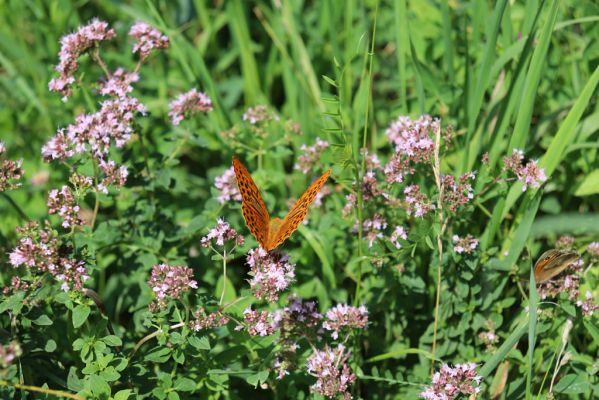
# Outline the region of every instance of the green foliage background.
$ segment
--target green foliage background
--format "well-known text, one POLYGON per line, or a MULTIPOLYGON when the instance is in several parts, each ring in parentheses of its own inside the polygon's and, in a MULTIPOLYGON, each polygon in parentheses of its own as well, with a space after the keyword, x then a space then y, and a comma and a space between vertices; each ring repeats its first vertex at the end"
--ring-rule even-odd
MULTIPOLYGON (((41 161, 40 148, 59 129, 96 103, 87 92, 66 103, 46 88, 57 62, 60 37, 97 16, 117 29, 118 39, 102 46, 102 55, 111 66, 133 65, 125 33, 136 19, 149 22, 171 38, 171 47, 144 65, 135 93, 151 112, 140 120, 139 135, 148 139, 149 155, 133 144, 121 156, 134 173, 128 187, 115 196, 104 196, 96 231, 83 233, 76 239, 92 253, 96 262, 92 284, 104 301, 125 348, 149 332, 141 317, 151 296, 146 284, 151 266, 159 262, 192 266, 205 294, 220 294, 220 267, 204 252, 190 251, 220 215, 249 237, 238 206, 219 205, 213 182, 230 164, 233 149, 219 133, 238 123, 247 107, 266 103, 300 125, 304 135, 291 135, 291 144, 270 149, 260 166, 253 153, 240 153, 263 191, 269 210, 281 210, 314 179, 291 169, 304 144, 311 145, 317 136, 346 146, 325 154, 321 166, 333 165, 333 176, 339 188, 350 187, 354 175, 341 161, 356 156, 363 142, 385 162, 392 152, 384 130, 396 116, 430 114, 455 127, 457 136, 442 165, 444 174, 480 170, 475 192, 481 192, 489 177, 478 160, 489 151, 491 171, 500 169, 501 157, 518 147, 542 165, 550 178, 543 190, 523 192, 518 184, 490 191, 456 220, 454 233, 470 233, 482 239, 478 257, 465 260, 446 251, 437 357, 452 363, 475 361, 482 365, 488 391, 500 361, 509 361, 509 383, 499 398, 514 399, 536 394, 558 346, 565 318, 577 316, 572 305, 550 311, 553 316, 529 325, 524 309, 528 304, 515 282, 528 279, 531 262, 561 234, 577 235, 579 250, 599 237, 599 163, 598 159, 599 117, 596 86, 599 81, 599 5, 593 1, 336 1, 76 1, 0 1, 0 139, 7 144, 9 158, 24 158, 25 186, 8 194, 31 220, 46 219, 46 192, 65 183, 69 170, 41 161), (211 95, 215 111, 174 128, 167 117, 169 99, 195 86, 211 95), (476 335, 492 320, 504 346, 489 353, 476 335), (30 178, 47 170, 50 179, 41 185, 32 185, 30 178), (376 32, 371 72, 369 53, 375 19, 376 32), (528 358, 527 331, 538 347, 528 358), (177 158, 166 161, 182 140, 186 141, 177 158)), ((350 231, 357 219, 341 217, 345 192, 333 195, 322 213, 315 215, 316 224, 298 232, 284 246, 297 266, 298 279, 293 291, 305 297, 317 297, 322 311, 338 302, 353 302, 358 275, 364 274, 359 302, 368 305, 371 323, 356 345, 361 351, 352 364, 358 371, 359 387, 354 393, 365 398, 415 398, 429 378, 437 263, 432 222, 412 223, 409 246, 390 256, 386 247, 370 253, 350 231)), ((211 337, 210 355, 197 356, 201 371, 174 373, 162 370, 142 385, 172 388, 177 377, 204 383, 201 394, 234 399, 253 395, 256 376, 268 366, 243 362, 243 340, 211 337)), ((61 317, 66 309, 56 302, 46 305, 44 313, 54 313, 52 326, 34 328, 24 343, 48 354, 22 360, 26 383, 76 389, 76 381, 67 377, 71 366, 83 367, 74 339, 101 335, 93 323, 80 333, 61 317), (48 339, 60 345, 48 352, 48 339)), ((598 392, 596 320, 577 317, 569 349, 574 355, 559 389, 563 398, 589 398, 598 392)), ((25 222, 8 201, 0 198, 0 254, 8 254, 16 244, 15 227, 25 222)), ((260 391, 260 396, 304 398, 310 379, 298 377, 275 392, 260 391)), ((244 257, 233 261, 231 298, 246 284, 244 257)), ((13 272, 5 256, 1 256, 0 284, 7 285, 13 272)), ((162 363, 159 345, 143 368, 162 363)), ((85 74, 96 77, 100 70, 83 61, 85 74)), ((594 269, 585 289, 595 290, 597 279, 594 269)), ((194 398, 186 383, 178 394, 183 398, 194 398)), ((104 321, 98 312, 89 318, 104 321)), ((433 182, 422 178, 422 186, 433 182)))

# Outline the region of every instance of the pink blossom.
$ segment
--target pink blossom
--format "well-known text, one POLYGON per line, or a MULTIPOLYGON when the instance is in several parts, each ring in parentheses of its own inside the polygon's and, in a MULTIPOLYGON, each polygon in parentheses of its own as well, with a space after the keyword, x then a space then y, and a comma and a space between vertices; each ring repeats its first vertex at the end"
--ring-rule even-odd
POLYGON ((266 311, 260 311, 252 310, 250 306, 244 310, 244 320, 247 326, 248 333, 252 336, 266 336, 271 335, 274 331, 273 324, 268 321, 272 319, 272 315, 266 311))
POLYGON ((242 117, 243 121, 246 121, 253 125, 257 124, 259 122, 274 120, 278 120, 279 118, 275 113, 270 111, 266 105, 256 105, 258 106, 248 108, 242 117))
POLYGON ((398 249, 402 248, 401 247, 401 243, 400 245, 399 239, 407 240, 408 236, 406 230, 401 226, 396 226, 390 238, 391 243, 398 249))
POLYGON ((230 227, 231 226, 220 217, 217 221, 217 225, 209 231, 207 235, 201 239, 201 245, 204 247, 209 247, 213 245, 220 246, 225 246, 227 242, 232 242, 236 247, 237 245, 242 246, 244 243, 244 236, 237 234, 236 230, 230 227))
POLYGON ((443 203, 450 211, 455 212, 460 207, 470 202, 474 197, 473 190, 470 181, 475 179, 475 172, 468 172, 462 175, 461 175, 458 181, 452 176, 448 175, 442 176, 442 181, 444 186, 443 203))
POLYGON ((20 187, 22 185, 19 181, 25 173, 22 168, 22 160, 15 161, 11 160, 0 160, 0 192, 8 190, 13 190, 20 187))
POLYGON ((456 398, 461 394, 467 395, 476 394, 480 392, 479 386, 482 379, 476 372, 477 365, 473 363, 456 364, 453 368, 446 364, 443 365, 440 371, 436 372, 433 376, 432 385, 426 388, 420 395, 420 397, 429 400, 452 400, 456 398))
POLYGON ((22 350, 20 345, 17 341, 13 341, 6 345, 0 345, 0 368, 5 369, 15 362, 16 359, 22 355, 22 350))
POLYGON ((104 96, 126 97, 128 93, 132 92, 133 88, 132 84, 139 80, 139 75, 135 72, 127 72, 122 68, 118 68, 115 72, 106 79, 100 82, 99 89, 99 93, 104 96))
POLYGON ((591 242, 587 247, 587 252, 593 256, 594 257, 599 257, 599 242, 591 242))
POLYGON ((576 238, 570 235, 561 235, 557 240, 555 244, 555 247, 559 249, 572 249, 574 245, 576 238))
POLYGON ((504 169, 515 173, 519 181, 523 183, 522 191, 526 191, 528 187, 537 188, 544 182, 547 180, 544 169, 538 167, 538 161, 534 160, 529 161, 527 164, 523 165, 524 155, 523 150, 513 149, 511 156, 503 158, 504 169))
POLYGON ((79 28, 76 32, 62 37, 61 42, 61 49, 59 53, 59 64, 54 68, 60 74, 59 77, 53 79, 48 83, 49 90, 58 92, 62 94, 65 102, 72 93, 71 85, 75 82, 74 75, 78 68, 78 59, 82 54, 102 41, 111 40, 116 35, 114 29, 108 29, 108 24, 95 18, 87 25, 79 28))
POLYGON ((331 398, 341 395, 343 399, 348 400, 352 398, 349 392, 349 386, 356 380, 356 376, 347 364, 350 354, 346 350, 344 344, 340 344, 335 348, 331 348, 327 346, 322 350, 317 350, 307 359, 307 370, 309 374, 316 377, 317 381, 311 388, 312 391, 320 395, 331 398))
POLYGON ((143 22, 136 22, 131 28, 128 34, 137 40, 134 44, 132 52, 139 54, 141 60, 145 60, 150 54, 153 49, 164 49, 169 47, 169 39, 159 31, 151 26, 143 22))
POLYGON ((118 189, 125 185, 127 179, 128 173, 128 169, 124 166, 118 166, 114 161, 110 160, 107 161, 101 160, 99 166, 104 175, 104 177, 101 182, 97 185, 98 190, 104 193, 108 193, 108 187, 113 186, 118 189))
POLYGON ((431 203, 430 199, 427 198, 426 195, 421 192, 419 185, 410 185, 404 189, 405 199, 407 204, 406 211, 408 215, 413 215, 416 217, 422 217, 431 211, 435 209, 435 205, 431 203))
POLYGON ((50 190, 47 203, 49 214, 58 214, 63 219, 62 226, 65 228, 82 225, 84 223, 79 216, 80 208, 77 204, 74 195, 68 186, 64 185, 60 190, 50 190))
POLYGON ((585 300, 583 301, 579 300, 575 303, 581 309, 584 316, 591 316, 595 310, 599 309, 599 305, 598 305, 594 302, 594 298, 593 294, 589 291, 586 291, 585 296, 585 300))
MULTIPOLYGON (((363 186, 362 191, 363 201, 367 202, 381 196, 386 197, 388 195, 379 188, 377 179, 374 171, 369 171, 363 176, 363 180, 362 182, 363 186)), ((355 206, 357 201, 356 194, 350 193, 346 198, 347 202, 342 211, 342 216, 347 216, 355 206)), ((353 186, 354 190, 357 190, 357 185, 354 180, 353 186)))
POLYGON ((242 200, 241 194, 239 190, 235 173, 233 167, 229 167, 222 175, 215 178, 214 186, 221 192, 218 198, 218 203, 223 204, 231 200, 238 202, 241 202, 242 200))
POLYGON ((187 116, 188 117, 199 112, 209 112, 213 110, 212 101, 206 94, 199 92, 194 88, 189 91, 180 95, 174 100, 170 102, 169 106, 170 110, 168 114, 171 119, 173 125, 179 125, 182 120, 187 116))
MULTIPOLYGON (((383 230, 387 228, 387 223, 385 219, 382 214, 376 213, 372 219, 367 219, 363 221, 363 236, 368 242, 368 247, 371 248, 377 238, 378 239, 383 237, 383 230)), ((358 232, 358 227, 357 225, 353 227, 353 232, 358 232)))
POLYGON ((326 316, 327 320, 323 322, 322 327, 327 330, 332 331, 332 336, 334 340, 338 339, 339 333, 344 327, 363 329, 367 325, 368 321, 368 312, 365 306, 353 307, 346 304, 339 304, 327 311, 326 316))
POLYGON ((462 238, 457 235, 453 235, 452 240, 454 244, 454 251, 459 254, 465 253, 470 254, 475 250, 479 243, 478 239, 469 234, 467 236, 462 238))
POLYGON ((190 328, 195 331, 206 330, 226 325, 231 319, 219 310, 212 313, 207 314, 204 308, 200 308, 194 312, 194 319, 189 322, 190 328))
POLYGON ((301 145, 300 150, 303 153, 298 157, 297 162, 294 167, 296 170, 300 170, 303 174, 308 174, 321 159, 323 153, 329 146, 328 142, 317 137, 315 144, 311 146, 307 146, 304 144, 301 145))
POLYGON ((395 144, 397 152, 403 155, 413 162, 417 163, 431 161, 435 146, 430 134, 439 128, 440 121, 427 115, 423 115, 418 119, 413 121, 408 116, 401 116, 388 127, 386 133, 390 141, 395 144))
POLYGON ((278 300, 279 294, 287 288, 295 278, 295 265, 289 263, 289 257, 279 252, 267 252, 261 248, 249 250, 247 257, 247 262, 250 267, 249 274, 253 277, 250 281, 250 287, 253 293, 258 299, 274 302, 278 300))
POLYGON ((168 299, 177 299, 191 288, 197 288, 197 282, 193 279, 193 270, 185 266, 171 266, 164 264, 159 264, 152 268, 151 276, 148 283, 156 297, 155 301, 149 306, 151 312, 166 308, 168 299))

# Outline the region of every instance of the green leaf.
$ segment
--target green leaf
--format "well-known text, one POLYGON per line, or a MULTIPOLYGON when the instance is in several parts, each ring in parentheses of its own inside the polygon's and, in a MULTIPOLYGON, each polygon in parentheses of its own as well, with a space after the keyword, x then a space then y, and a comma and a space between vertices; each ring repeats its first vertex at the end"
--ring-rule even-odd
POLYGON ((269 371, 265 370, 257 373, 253 375, 248 376, 246 379, 247 382, 255 387, 256 387, 260 384, 264 383, 267 379, 269 375, 269 371))
POLYGON ((175 389, 181 391, 187 392, 191 392, 195 390, 197 385, 196 382, 191 379, 184 377, 180 377, 175 381, 174 388, 175 389))
POLYGON ((106 396, 111 394, 111 389, 107 382, 99 376, 94 374, 95 375, 90 375, 89 380, 90 389, 93 394, 98 397, 106 396))
POLYGON ((127 400, 130 396, 132 394, 132 390, 130 389, 123 389, 125 390, 121 390, 116 393, 113 398, 115 400, 127 400))
POLYGON ((576 190, 575 195, 581 197, 599 193, 599 169, 595 169, 587 175, 576 190))
POLYGON ((149 362, 162 363, 166 362, 170 357, 172 350, 169 348, 158 348, 145 355, 144 359, 149 362))
POLYGON ((57 347, 57 343, 54 340, 50 339, 46 342, 44 349, 47 352, 51 352, 55 351, 57 347))
POLYGON ((72 312, 72 319, 73 327, 75 328, 79 328, 87 319, 91 311, 89 306, 80 304, 75 307, 72 312))
POLYGON ((5 299, 0 305, 0 314, 10 309, 12 313, 17 314, 19 313, 23 306, 23 301, 25 294, 24 292, 18 292, 5 299))
POLYGON ((209 340, 206 336, 199 337, 195 336, 189 336, 188 340, 190 345, 199 350, 210 350, 211 348, 209 340))
POLYGON ((116 346, 122 346, 122 340, 118 337, 114 335, 109 335, 102 338, 102 341, 108 345, 113 347, 116 346))
POLYGON ((34 324, 44 326, 48 326, 53 324, 52 320, 46 315, 42 315, 33 321, 34 324))
POLYGON ((595 343, 599 343, 599 328, 598 328, 590 321, 584 318, 583 323, 585 327, 589 333, 593 338, 595 343))
POLYGON ((578 394, 585 393, 589 388, 589 382, 585 374, 568 374, 560 378, 554 388, 555 392, 567 394, 578 394))

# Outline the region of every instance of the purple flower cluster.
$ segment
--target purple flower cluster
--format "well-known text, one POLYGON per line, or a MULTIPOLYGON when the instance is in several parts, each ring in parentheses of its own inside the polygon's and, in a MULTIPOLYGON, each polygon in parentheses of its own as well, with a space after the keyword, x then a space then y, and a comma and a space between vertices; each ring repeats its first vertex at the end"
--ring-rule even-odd
POLYGON ((22 355, 22 350, 20 344, 16 341, 12 341, 7 345, 0 345, 0 368, 5 369, 9 367, 16 359, 22 355))
POLYGON ((199 112, 209 112, 213 110, 212 101, 209 96, 193 88, 190 90, 180 95, 174 100, 170 102, 169 107, 170 110, 168 114, 173 125, 179 125, 183 119, 199 112))
POLYGON ((599 257, 599 242, 591 242, 587 247, 587 252, 593 257, 599 257))
POLYGON ((47 203, 48 208, 48 212, 50 215, 57 214, 63 219, 62 226, 66 228, 82 225, 83 221, 79 216, 80 209, 79 205, 77 205, 75 197, 69 187, 65 185, 59 190, 55 189, 50 191, 47 203))
POLYGON ((455 212, 460 207, 470 202, 474 198, 473 189, 470 183, 471 180, 474 180, 475 176, 475 172, 468 172, 462 175, 461 175, 457 182, 456 181, 455 177, 448 175, 442 177, 443 186, 444 186, 443 200, 444 207, 447 207, 450 211, 455 212))
POLYGON ((281 379, 288 374, 290 369, 295 367, 296 351, 299 347, 298 338, 305 338, 314 339, 316 335, 322 316, 318 311, 316 303, 312 301, 305 301, 294 295, 288 297, 288 306, 273 312, 273 325, 274 329, 279 331, 279 335, 278 345, 281 349, 277 355, 274 363, 274 367, 277 372, 277 378, 281 379))
POLYGON ((201 243, 202 247, 209 247, 214 245, 224 247, 228 242, 232 242, 236 247, 237 245, 242 246, 244 243, 244 236, 237 234, 236 230, 230 227, 231 226, 221 218, 217 219, 217 225, 209 231, 207 235, 201 239, 201 243))
POLYGON ((261 248, 249 250, 247 257, 247 263, 251 269, 249 273, 252 277, 250 281, 250 286, 253 293, 256 298, 270 302, 278 301, 279 293, 285 290, 295 278, 295 265, 289 263, 289 257, 279 252, 267 252, 261 248))
POLYGON ((469 234, 465 237, 461 237, 457 235, 453 235, 452 240, 454 244, 454 251, 459 254, 465 253, 466 254, 471 254, 475 250, 479 243, 478 239, 473 236, 469 234))
POLYGON ((482 377, 477 374, 476 369, 477 365, 473 363, 456 364, 453 368, 446 364, 443 365, 440 371, 436 372, 433 376, 432 385, 424 390, 419 397, 429 400, 452 400, 456 398, 461 394, 466 395, 478 394, 481 391, 479 387, 482 377))
POLYGON ((112 75, 100 81, 99 88, 99 93, 104 96, 114 96, 119 98, 123 98, 133 91, 133 86, 131 85, 139 80, 139 75, 135 72, 128 72, 122 68, 118 68, 112 75))
POLYGON ((200 308, 194 312, 194 319, 189 322, 190 329, 195 331, 206 330, 226 325, 230 320, 230 318, 219 310, 218 311, 207 314, 204 308, 200 308))
POLYGON ((131 28, 128 35, 136 39, 132 52, 139 54, 141 60, 145 60, 150 54, 153 49, 164 49, 169 47, 169 39, 156 29, 149 25, 143 22, 136 22, 131 28))
POLYGON ((151 312, 166 308, 169 299, 177 299, 191 288, 197 289, 197 283, 193 278, 193 270, 185 266, 171 266, 164 264, 154 265, 151 272, 151 276, 148 283, 152 290, 155 294, 156 298, 154 302, 150 304, 149 308, 151 312))
POLYGON ((335 348, 326 347, 322 350, 317 350, 307 359, 307 370, 311 375, 316 377, 317 381, 311 388, 312 391, 320 395, 331 398, 341 395, 343 399, 348 400, 352 398, 348 390, 350 385, 356 380, 356 376, 347 364, 350 353, 346 351, 345 346, 340 344, 335 348))
POLYGON ((368 311, 365 306, 353 307, 346 304, 339 304, 327 311, 326 316, 326 321, 324 321, 322 325, 324 329, 331 331, 333 339, 338 339, 339 333, 344 327, 362 329, 368 324, 368 311))
POLYGON ((436 208, 435 206, 427 196, 420 191, 420 186, 415 184, 405 187, 404 191, 406 206, 406 211, 408 215, 413 215, 416 217, 422 217, 428 213, 436 208))
POLYGON ((242 200, 241 194, 239 190, 235 173, 233 167, 229 167, 222 175, 215 178, 214 184, 216 188, 220 191, 220 195, 218 197, 218 201, 221 205, 231 200, 238 202, 241 202, 242 200))
POLYGON ((401 226, 396 226, 393 232, 390 237, 390 240, 392 244, 397 248, 395 249, 400 249, 401 247, 401 243, 400 245, 399 239, 406 240, 408 238, 406 230, 401 226))
POLYGON ((301 145, 300 149, 302 153, 298 158, 294 168, 301 171, 302 173, 307 174, 313 169, 314 165, 320 161, 322 154, 329 146, 328 142, 317 137, 315 144, 311 146, 307 146, 304 144, 301 145))
POLYGON ((61 49, 59 53, 59 64, 54 68, 60 75, 49 82, 48 86, 50 91, 60 92, 63 96, 63 101, 66 101, 72 94, 72 85, 75 81, 74 76, 78 68, 78 58, 85 52, 93 47, 97 46, 100 42, 113 39, 116 35, 114 29, 108 29, 108 25, 106 22, 94 19, 88 25, 81 27, 74 33, 64 36, 61 40, 61 49))
POLYGON ((557 240, 555 244, 555 247, 559 249, 567 249, 569 250, 573 248, 576 238, 570 235, 561 235, 557 240))
POLYGON ((513 172, 523 184, 522 191, 526 191, 528 187, 537 188, 544 182, 547 180, 544 169, 538 167, 538 160, 531 160, 525 164, 523 162, 524 158, 524 154, 522 150, 514 149, 511 156, 503 158, 504 169, 513 172))
POLYGON ((64 256, 61 250, 61 243, 56 234, 48 225, 42 231, 37 223, 31 223, 23 228, 18 228, 17 231, 21 237, 18 245, 9 255, 9 262, 14 267, 25 266, 30 268, 39 272, 46 272, 62 283, 61 286, 62 290, 67 291, 71 290, 82 291, 84 282, 89 278, 84 261, 80 261, 64 256))
POLYGON ((396 152, 407 158, 411 161, 417 163, 430 161, 433 156, 435 148, 435 144, 430 134, 440 128, 440 121, 427 115, 424 115, 414 121, 406 116, 401 116, 388 127, 386 133, 389 139, 396 147, 396 152))
POLYGON ((265 121, 278 120, 279 118, 275 113, 270 111, 266 105, 256 105, 258 106, 248 108, 242 117, 243 121, 246 121, 255 126, 257 123, 265 121))
MULTIPOLYGON (((363 201, 367 202, 378 197, 382 195, 385 196, 382 190, 379 188, 375 172, 373 171, 368 171, 363 177, 363 187, 362 189, 363 201)), ((350 193, 350 194, 346 196, 347 203, 342 210, 342 215, 345 216, 349 215, 355 206, 357 202, 357 197, 354 193, 350 193)), ((356 191, 357 185, 354 180, 353 186, 356 191)))
MULTIPOLYGON (((367 219, 363 221, 363 234, 364 238, 368 241, 368 246, 370 249, 376 240, 383 237, 383 230, 387 228, 387 223, 385 219, 382 214, 376 213, 372 219, 367 219)), ((357 232, 357 226, 354 226, 353 232, 357 232)))
POLYGON ((586 291, 585 296, 585 301, 579 300, 575 303, 581 310, 584 316, 589 316, 593 315, 594 311, 598 309, 599 309, 599 305, 595 303, 593 294, 589 291, 586 291))
POLYGON ((27 291, 31 286, 31 285, 17 276, 13 276, 11 279, 10 286, 5 286, 2 290, 3 295, 7 296, 18 291, 27 291))
POLYGON ((272 320, 272 315, 266 311, 262 311, 252 310, 250 306, 244 310, 244 320, 247 325, 247 329, 248 333, 252 336, 267 336, 271 335, 274 331, 273 323, 268 320, 272 320))
POLYGON ((580 277, 579 275, 582 270, 583 262, 580 258, 573 262, 557 276, 540 284, 538 289, 541 299, 545 299, 549 297, 555 297, 560 295, 560 293, 567 293, 569 300, 575 302, 579 298, 580 277))
MULTIPOLYGON (((22 167, 22 161, 1 160, 0 165, 0 192, 8 190, 12 190, 18 188, 22 184, 17 181, 23 176, 24 172, 21 167, 22 167)), ((4 143, 0 141, 0 157, 2 157, 6 150, 4 143)))

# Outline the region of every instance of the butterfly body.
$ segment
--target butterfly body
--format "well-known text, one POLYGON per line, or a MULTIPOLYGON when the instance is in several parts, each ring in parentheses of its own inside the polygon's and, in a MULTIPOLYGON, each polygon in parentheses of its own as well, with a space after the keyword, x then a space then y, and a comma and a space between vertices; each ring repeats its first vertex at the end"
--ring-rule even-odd
POLYGON ((259 191, 250 174, 240 161, 233 157, 233 165, 242 199, 242 212, 247 225, 250 230, 263 249, 270 251, 274 249, 284 242, 297 228, 305 219, 309 206, 312 202, 330 175, 330 170, 326 172, 319 178, 308 188, 291 208, 284 219, 276 218, 271 219, 259 191))
POLYGON ((574 251, 552 249, 543 253, 534 266, 534 272, 536 283, 542 283, 551 279, 559 274, 579 258, 579 254, 574 251))

